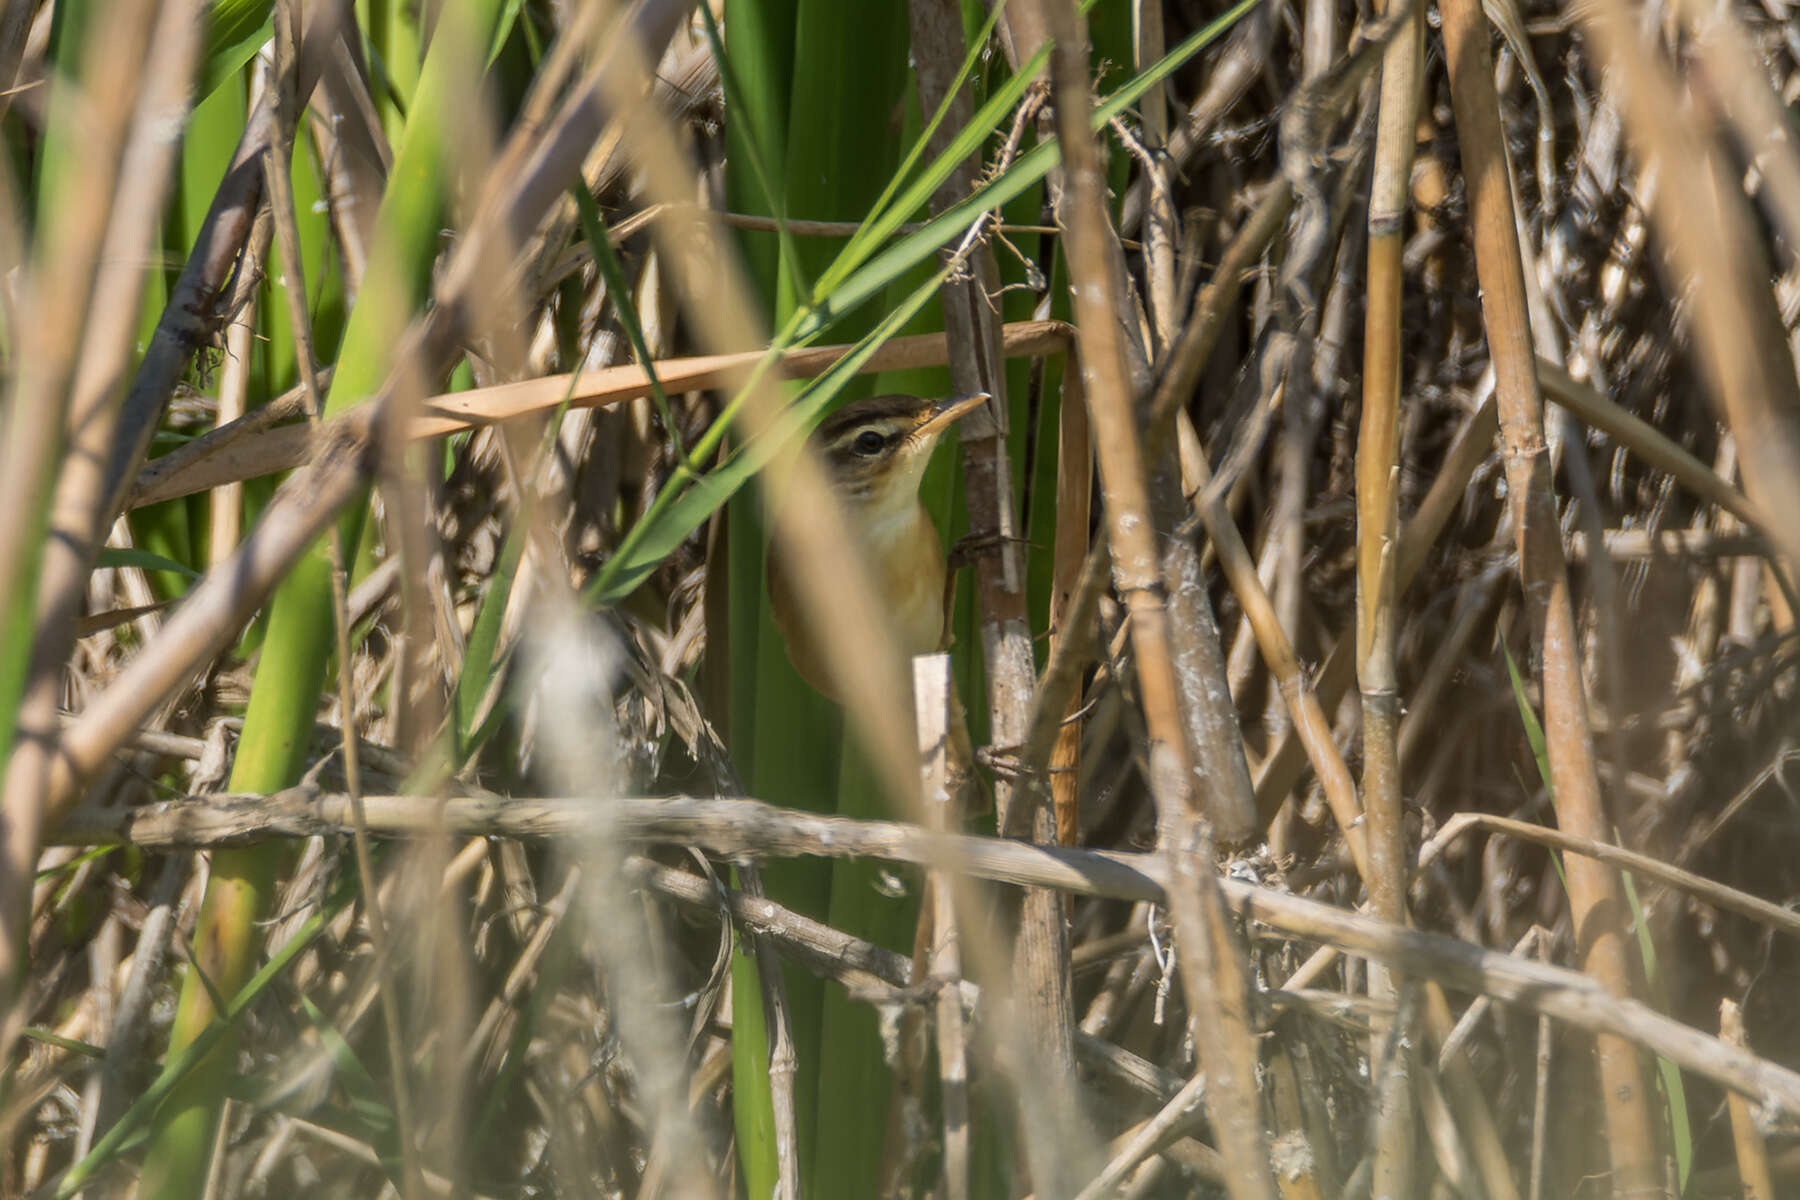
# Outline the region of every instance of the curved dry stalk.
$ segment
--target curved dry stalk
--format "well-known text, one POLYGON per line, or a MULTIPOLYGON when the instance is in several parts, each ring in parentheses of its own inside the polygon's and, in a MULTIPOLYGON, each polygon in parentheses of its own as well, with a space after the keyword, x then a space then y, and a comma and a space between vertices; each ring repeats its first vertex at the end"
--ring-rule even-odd
MULTIPOLYGON (((1503 454, 1524 592, 1541 667, 1551 788, 1560 827, 1595 841, 1606 840, 1610 827, 1601 799, 1579 656, 1580 645, 1550 483, 1543 414, 1525 302, 1523 271, 1489 49, 1489 29, 1477 0, 1444 0, 1441 9, 1456 125, 1468 187, 1485 329, 1495 372, 1503 454)), ((1622 1039, 1606 1035, 1597 1040, 1598 1073, 1616 1194, 1652 1194, 1663 1187, 1657 1149, 1657 1117, 1635 1046, 1622 1039)), ((1604 988, 1621 997, 1632 994, 1623 890, 1615 872, 1601 864, 1579 857, 1566 863, 1567 888, 1582 964, 1604 988)))
POLYGON ((1742 491, 1646 421, 1629 412, 1587 383, 1574 379, 1567 371, 1541 356, 1536 361, 1538 378, 1545 396, 1594 429, 1599 430, 1655 468, 1665 472, 1700 499, 1723 508, 1757 530, 1769 533, 1765 519, 1742 491))
POLYGON ((1470 829, 1482 829, 1541 845, 1553 847, 1630 871, 1685 892, 1703 901, 1794 936, 1800 936, 1800 915, 1782 906, 1610 842, 1576 836, 1557 829, 1487 813, 1463 812, 1451 818, 1420 850, 1417 867, 1422 870, 1439 857, 1461 834, 1470 829))

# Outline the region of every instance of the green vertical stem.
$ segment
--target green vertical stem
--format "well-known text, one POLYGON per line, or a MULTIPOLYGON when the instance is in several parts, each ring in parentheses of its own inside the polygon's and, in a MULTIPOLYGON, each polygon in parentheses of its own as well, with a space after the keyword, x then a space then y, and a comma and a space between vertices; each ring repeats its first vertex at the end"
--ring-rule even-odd
MULTIPOLYGON (((791 93, 797 0, 727 0, 724 24, 732 92, 743 107, 727 113, 725 191, 731 210, 774 217, 776 205, 765 184, 778 180, 785 156, 788 99, 791 93)), ((729 651, 727 735, 746 784, 754 789, 765 781, 756 756, 759 709, 769 677, 760 656, 782 652, 768 616, 762 571, 767 535, 758 497, 747 488, 730 501, 725 517, 724 573, 708 572, 708 587, 723 589, 729 651)), ((733 1103, 739 1161, 749 1196, 772 1196, 779 1173, 769 1080, 769 1050, 762 993, 755 958, 740 951, 733 959, 733 1103)), ((799 1070, 794 1093, 803 1162, 810 1147, 821 988, 818 979, 787 969, 784 980, 799 1070)), ((767 893, 779 902, 820 914, 829 902, 829 868, 821 862, 769 863, 763 872, 767 893)), ((738 242, 767 315, 774 312, 781 259, 775 234, 738 233, 738 242)), ((838 738, 834 714, 823 714, 828 723, 814 729, 805 757, 821 771, 835 769, 838 738)), ((786 684, 796 696, 808 690, 795 678, 786 684)))
MULTIPOLYGON (((838 0, 798 0, 794 30, 793 68, 782 175, 785 205, 790 216, 828 220, 861 220, 890 177, 898 161, 901 103, 906 84, 907 26, 904 0, 845 5, 838 0)), ((807 1184, 810 1195, 853 1196, 865 1188, 881 1152, 890 1084, 879 1041, 871 1035, 866 1012, 835 987, 824 991, 814 1071, 818 1097, 807 1184)), ((872 887, 869 877, 840 862, 831 864, 829 915, 834 925, 860 936, 879 934, 896 905, 872 887)), ((817 720, 804 710, 827 703, 810 695, 771 722, 773 704, 764 705, 757 733, 759 768, 793 759, 794 747, 810 745, 817 720)), ((833 242, 814 240, 799 243, 797 259, 807 278, 798 280, 784 263, 777 285, 776 327, 780 327, 841 247, 833 242)), ((841 773, 822 776, 802 772, 793 791, 767 794, 797 796, 832 811, 844 804, 841 773)), ((858 313, 841 332, 846 339, 862 335, 881 314, 858 313)), ((760 645, 782 653, 778 637, 763 637, 760 645)), ((910 934, 902 934, 897 948, 910 948, 910 934)), ((786 669, 785 661, 774 668, 777 681, 786 669)))
MULTIPOLYGON (((731 0, 726 21, 730 66, 754 140, 728 118, 727 197, 733 207, 774 216, 764 181, 776 183, 786 215, 816 219, 859 220, 887 181, 897 159, 899 103, 905 80, 905 8, 896 0, 850 7, 831 0, 731 0), (762 172, 750 168, 754 149, 762 153, 762 172)), ((732 742, 751 792, 831 812, 839 796, 842 716, 793 673, 763 597, 761 515, 751 503, 732 506, 728 522, 731 587, 732 742)), ((856 1016, 811 979, 788 974, 787 990, 799 1070, 795 1091, 803 1170, 813 1195, 857 1194, 880 1150, 886 1085, 848 1101, 838 1090, 820 1091, 819 1070, 880 1075, 879 1044, 854 1027, 856 1016), (820 1043, 820 1025, 844 1030, 842 1043, 820 1043), (835 1097, 830 1107, 815 1104, 821 1093, 835 1097)), ((774 1150, 768 1118, 766 1047, 748 1039, 735 1047, 740 1158, 750 1195, 768 1195, 775 1178, 774 1150)), ((811 284, 840 248, 831 242, 803 241, 785 262, 772 234, 746 238, 746 256, 778 328, 807 300, 811 284)), ((764 873, 770 896, 816 915, 842 914, 854 932, 871 902, 883 900, 860 881, 833 889, 831 868, 785 863, 764 873)), ((740 1035, 760 1027, 761 997, 750 964, 740 958, 734 973, 735 1018, 740 1035)), ((861 335, 880 314, 870 312, 841 330, 846 339, 861 335)))

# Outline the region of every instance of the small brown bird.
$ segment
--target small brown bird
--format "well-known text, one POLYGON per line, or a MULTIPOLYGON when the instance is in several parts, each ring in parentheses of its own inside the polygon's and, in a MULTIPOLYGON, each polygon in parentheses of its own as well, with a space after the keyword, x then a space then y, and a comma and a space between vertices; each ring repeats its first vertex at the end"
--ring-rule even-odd
MULTIPOLYGON (((930 455, 942 432, 988 399, 986 393, 934 401, 907 395, 884 395, 853 402, 829 416, 812 437, 835 491, 846 508, 852 530, 864 552, 880 596, 889 605, 904 653, 909 656, 940 650, 945 643, 947 558, 935 525, 919 498, 919 489, 930 455)), ((777 552, 769 555, 768 584, 773 619, 785 642, 790 660, 803 679, 824 694, 840 700, 777 552)))

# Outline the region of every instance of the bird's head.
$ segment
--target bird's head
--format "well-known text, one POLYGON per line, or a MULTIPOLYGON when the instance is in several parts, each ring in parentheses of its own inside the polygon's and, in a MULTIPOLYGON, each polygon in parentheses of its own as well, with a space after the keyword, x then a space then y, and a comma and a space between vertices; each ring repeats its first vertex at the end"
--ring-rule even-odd
POLYGON ((853 507, 882 511, 915 501, 924 470, 939 436, 954 422, 989 399, 985 393, 932 401, 908 395, 882 395, 853 402, 829 416, 814 435, 836 491, 853 507))

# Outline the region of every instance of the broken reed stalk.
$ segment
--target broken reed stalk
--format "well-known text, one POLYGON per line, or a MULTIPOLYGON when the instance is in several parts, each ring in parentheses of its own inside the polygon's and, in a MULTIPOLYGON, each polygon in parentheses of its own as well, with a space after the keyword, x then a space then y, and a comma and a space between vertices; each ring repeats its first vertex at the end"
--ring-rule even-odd
POLYGON ((1050 70, 1069 216, 1064 233, 1084 378, 1104 498, 1116 585, 1127 609, 1149 742, 1149 782, 1159 815, 1159 841, 1176 876, 1169 898, 1194 1045, 1203 1052, 1209 1084, 1207 1099, 1234 1197, 1272 1200, 1276 1193, 1255 1085, 1257 1052, 1247 1017, 1249 993, 1242 948, 1227 920, 1213 863, 1212 834, 1199 812, 1173 664, 1168 612, 1163 606, 1161 569, 1119 322, 1125 298, 1115 293, 1106 251, 1107 228, 1106 187, 1099 147, 1087 124, 1090 105, 1086 32, 1071 0, 1038 0, 1036 11, 1052 44, 1050 70))
MULTIPOLYGON (((1744 1200, 1773 1200, 1776 1195, 1763 1135, 1759 1129, 1750 1101, 1734 1091, 1726 1096, 1739 1174, 1744 1190, 1744 1200)), ((1720 1002, 1720 1037, 1733 1047, 1746 1048, 1748 1044, 1740 1007, 1728 998, 1720 1002)))
MULTIPOLYGON (((1362 799, 1367 818, 1365 880, 1374 913, 1397 924, 1406 920, 1408 860, 1398 739, 1400 704, 1397 661, 1398 595, 1397 575, 1399 438, 1402 371, 1403 258, 1420 92, 1424 23, 1424 0, 1387 0, 1378 8, 1384 19, 1405 11, 1402 24, 1383 51, 1373 173, 1368 213, 1368 265, 1362 414, 1356 454, 1357 562, 1356 650, 1361 701, 1364 764, 1362 799)), ((1372 1191, 1375 1196, 1404 1196, 1412 1192, 1415 1128, 1408 1029, 1378 1016, 1371 1021, 1370 1062, 1376 1115, 1372 1191)), ((1402 986, 1384 968, 1371 968, 1368 992, 1375 998, 1397 1002, 1402 986)))
MULTIPOLYGON (((970 1107, 966 1052, 967 1034, 962 1004, 962 970, 953 877, 940 869, 928 877, 930 899, 925 908, 930 925, 923 965, 935 990, 935 1020, 942 1117, 942 1179, 946 1200, 969 1200, 971 1181, 970 1107)), ((921 782, 924 810, 935 818, 938 832, 951 832, 960 823, 950 780, 948 748, 956 715, 950 656, 942 653, 914 659, 914 687, 921 752, 921 782)), ((1040 889, 1059 901, 1052 890, 1040 889)), ((1073 1032, 1068 1045, 1073 1057, 1073 1032)))
MULTIPOLYGON (((1523 271, 1491 62, 1488 24, 1477 0, 1443 0, 1440 6, 1457 132, 1470 199, 1470 214, 1486 336, 1495 372, 1500 439, 1528 616, 1539 655, 1552 799, 1561 829, 1578 836, 1607 841, 1610 827, 1601 799, 1580 663, 1580 644, 1551 486, 1543 413, 1525 301, 1523 271)), ((1616 1195, 1649 1195, 1662 1190, 1656 1114, 1636 1047, 1621 1038, 1597 1038, 1597 1070, 1616 1195)), ((1579 857, 1566 862, 1567 890, 1582 966, 1612 993, 1622 997, 1632 994, 1624 892, 1614 870, 1579 857)))

